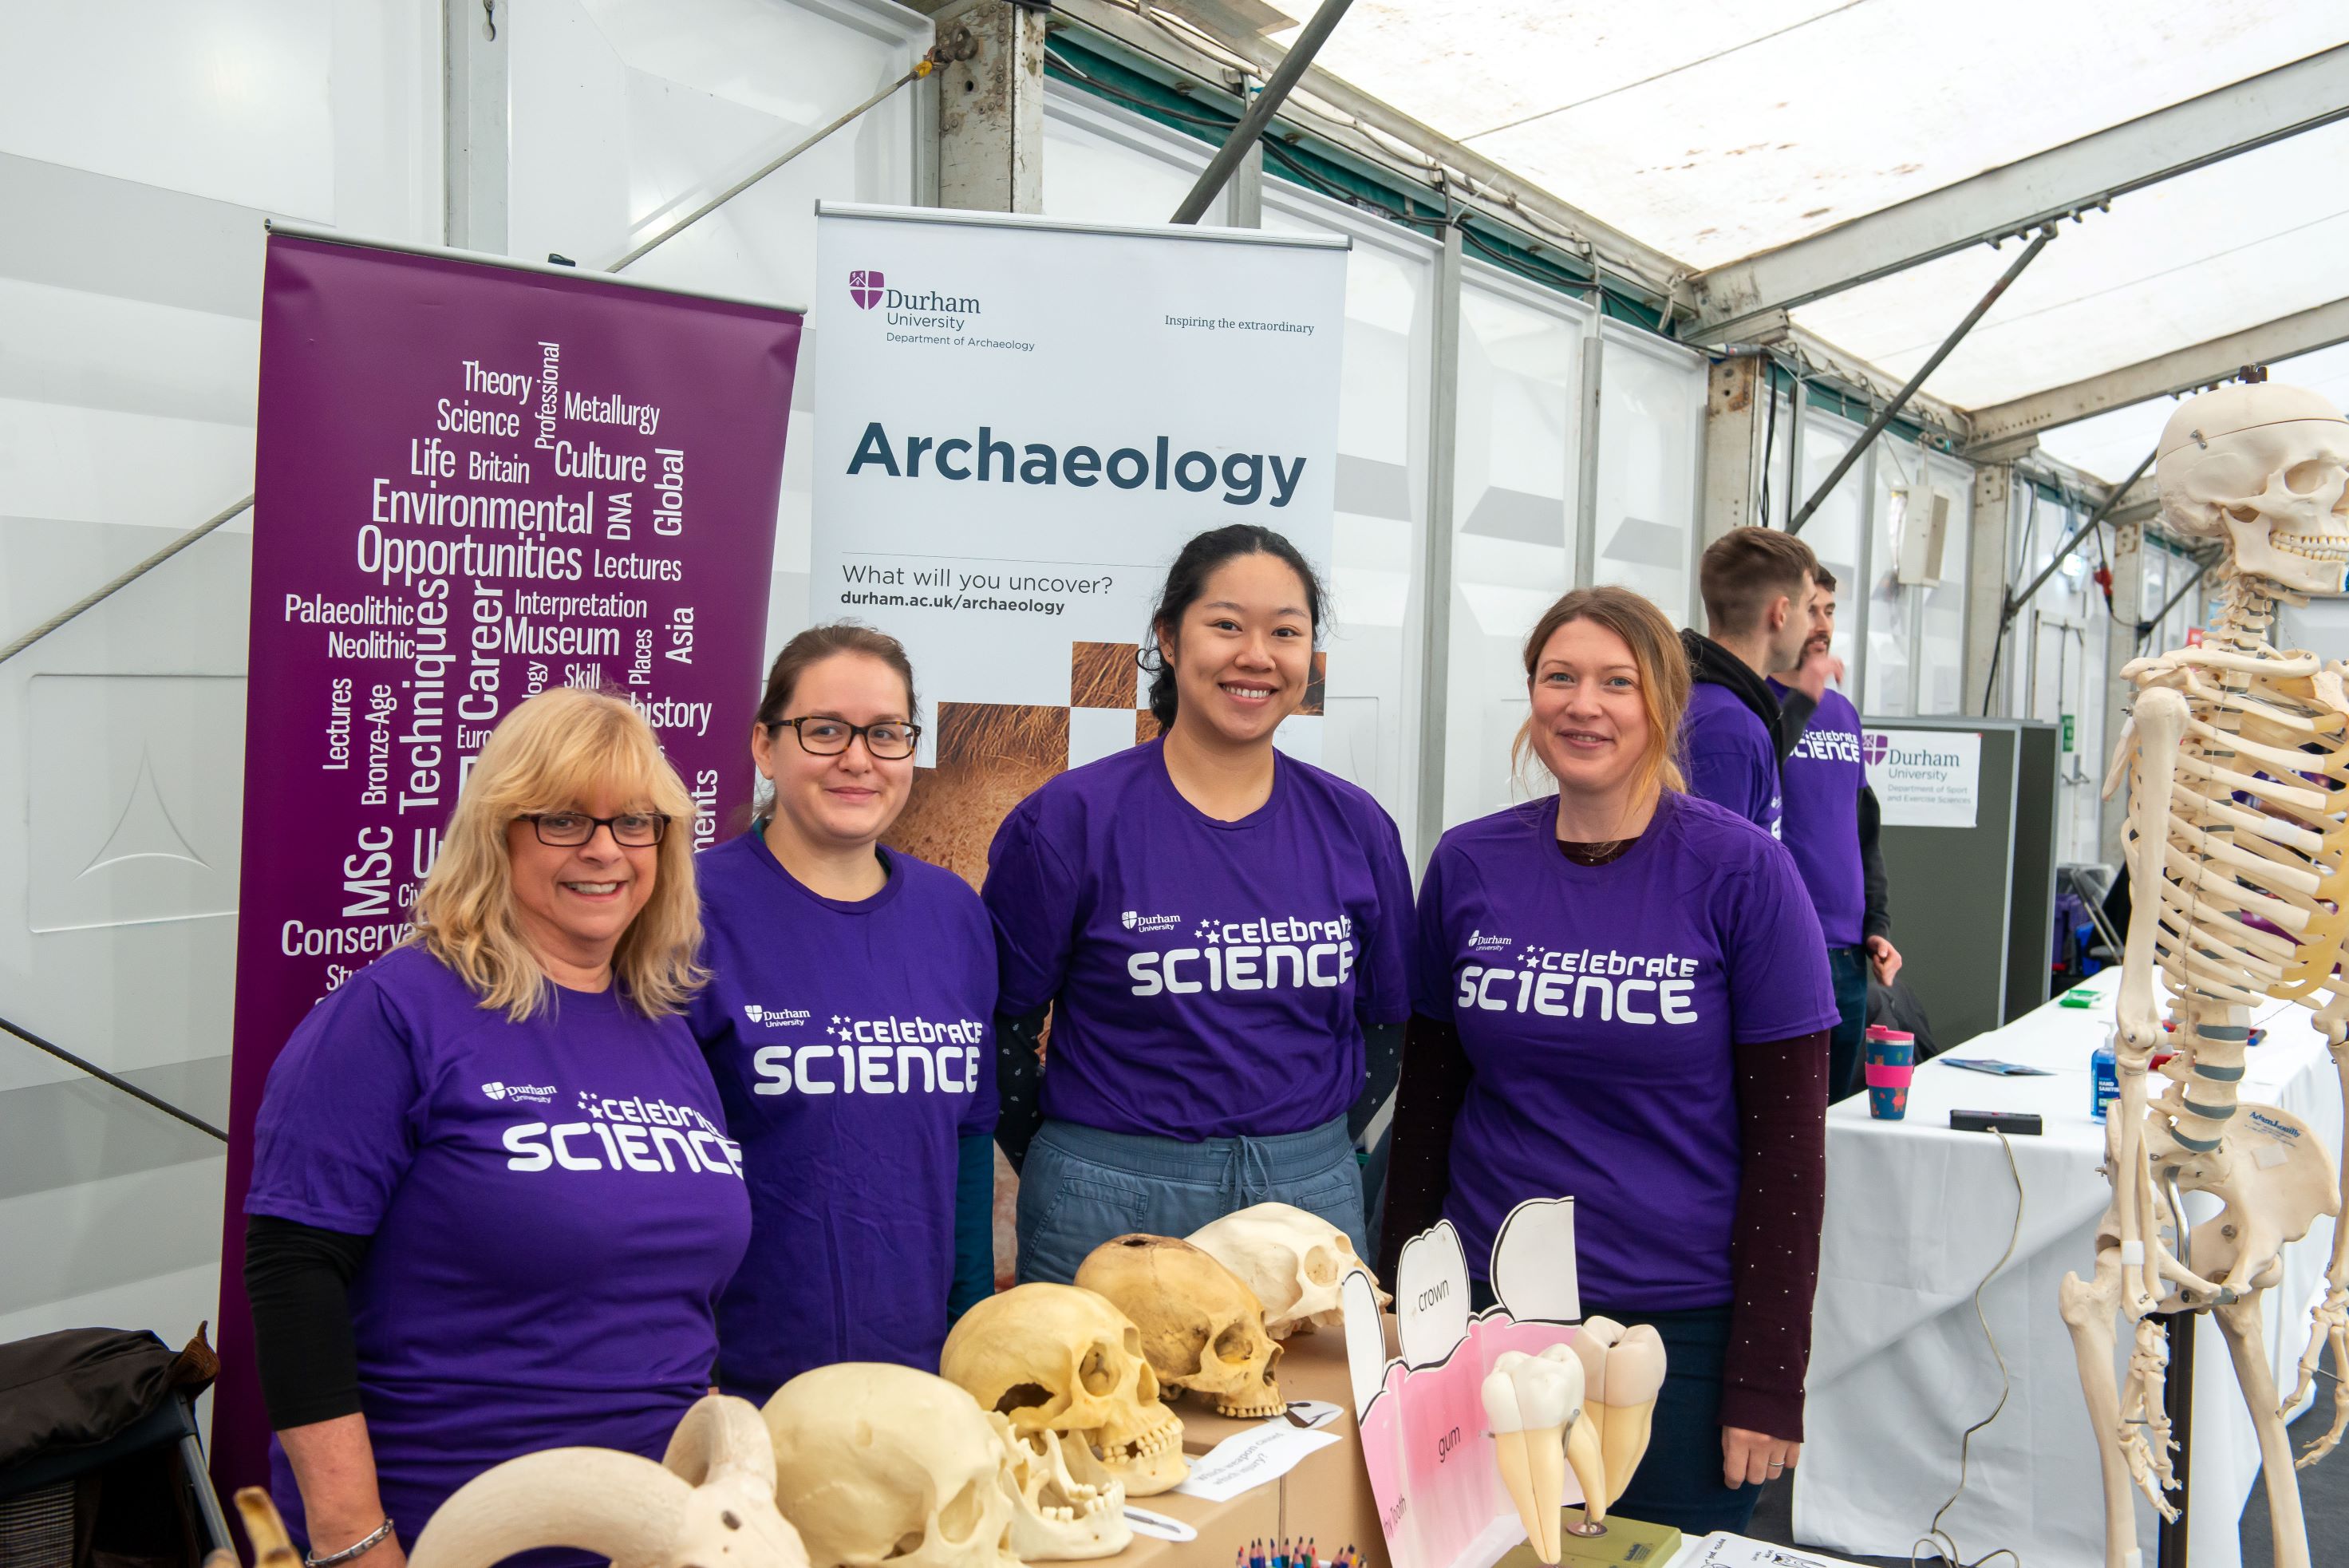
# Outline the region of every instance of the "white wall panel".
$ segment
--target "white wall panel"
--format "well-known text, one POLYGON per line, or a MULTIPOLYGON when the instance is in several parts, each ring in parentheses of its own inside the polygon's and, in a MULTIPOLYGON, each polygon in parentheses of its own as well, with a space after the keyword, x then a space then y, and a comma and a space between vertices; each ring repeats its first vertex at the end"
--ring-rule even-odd
POLYGON ((1595 582, 1630 587, 1652 599, 1677 626, 1702 615, 1694 592, 1699 535, 1697 515, 1707 385, 1703 358, 1642 334, 1610 325, 1606 329, 1596 510, 1595 582))
POLYGON ((1508 747, 1528 711, 1521 648, 1535 621, 1572 584, 1582 311, 1559 296, 1471 261, 1464 276, 1458 357, 1458 409, 1454 497, 1453 576, 1445 724, 1444 826, 1448 827, 1498 809, 1539 784, 1518 786, 1511 777, 1508 747))

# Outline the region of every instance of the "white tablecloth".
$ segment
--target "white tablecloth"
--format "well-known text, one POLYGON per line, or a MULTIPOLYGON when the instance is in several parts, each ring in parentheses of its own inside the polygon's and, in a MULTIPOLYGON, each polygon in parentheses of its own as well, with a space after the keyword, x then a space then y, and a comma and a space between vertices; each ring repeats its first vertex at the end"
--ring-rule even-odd
MULTIPOLYGON (((1904 1122, 1871 1121, 1863 1094, 1829 1112, 1826 1221, 1802 1455, 1792 1501, 1796 1538, 1837 1552, 1905 1557, 1959 1481, 1960 1435, 1998 1403, 2001 1373, 1973 1308, 1974 1290, 2003 1251, 2015 1222, 2015 1184, 1998 1137, 1949 1128, 1951 1108, 2029 1110, 2043 1116, 2044 1136, 2011 1138, 2026 1202, 2014 1257, 1982 1294, 1983 1310, 2013 1380, 2004 1412, 1973 1439, 1964 1493, 1942 1521, 1967 1560, 2011 1545, 2033 1568, 2101 1568, 2103 1531, 2098 1459, 2056 1291, 2065 1272, 2093 1271, 2093 1230, 2110 1199, 2100 1165, 2104 1128, 2090 1117, 2091 1053, 2111 1032, 2117 970, 2093 978, 2096 1005, 2077 1011, 2051 1003, 1949 1053, 2052 1068, 2054 1076, 1999 1078, 1930 1063, 1918 1071, 1904 1122)), ((2191 1559, 2198 1568, 2235 1568, 2240 1511, 2259 1477, 2256 1442, 2215 1320, 2199 1320, 2190 1480, 2191 1559)), ((2301 1116, 2339 1160, 2342 1111, 2337 1075, 2306 1008, 2277 1002, 2255 1015, 2267 1037, 2252 1048, 2240 1096, 2301 1116)), ((2265 1296, 2268 1349, 2288 1394, 2329 1254, 2333 1222, 2321 1218, 2306 1239, 2287 1248, 2285 1283, 2265 1296)), ((2140 1501, 2140 1544, 2152 1561, 2155 1515, 2140 1501)))

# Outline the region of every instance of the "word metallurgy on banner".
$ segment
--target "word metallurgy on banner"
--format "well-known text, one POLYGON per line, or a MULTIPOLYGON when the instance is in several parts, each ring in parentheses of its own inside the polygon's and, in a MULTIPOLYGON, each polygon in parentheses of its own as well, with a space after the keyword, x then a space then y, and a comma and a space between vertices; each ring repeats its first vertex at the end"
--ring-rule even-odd
MULTIPOLYGON (((810 618, 864 619, 905 641, 935 711, 918 761, 926 773, 895 841, 976 879, 1000 812, 1040 779, 1147 737, 1134 661, 1149 636, 1150 609, 1167 565, 1193 535, 1242 521, 1278 529, 1322 568, 1330 566, 1348 253, 1343 239, 1184 227, 1089 228, 1021 215, 820 204, 813 464, 810 618), (1020 353, 947 354, 979 333, 1020 353)), ((1283 724, 1277 741, 1294 755, 1319 761, 1319 704, 1283 724)))
POLYGON ((785 428, 802 323, 798 312, 695 297, 600 277, 274 232, 264 259, 241 884, 214 1470, 225 1484, 265 1475, 265 1436, 240 1280, 254 1120, 270 1064, 309 1008, 401 939, 470 765, 501 717, 553 686, 593 687, 625 698, 650 722, 696 800, 695 842, 713 840, 722 811, 750 794, 746 733, 761 665, 785 428))

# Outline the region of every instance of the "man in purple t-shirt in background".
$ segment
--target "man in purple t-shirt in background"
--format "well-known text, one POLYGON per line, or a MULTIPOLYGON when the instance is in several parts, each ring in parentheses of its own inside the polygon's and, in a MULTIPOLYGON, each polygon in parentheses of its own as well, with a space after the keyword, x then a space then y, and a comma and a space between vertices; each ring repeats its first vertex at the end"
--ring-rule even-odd
POLYGON ((1871 966, 1878 981, 1889 984, 1902 964, 1901 955, 1889 940, 1889 888, 1878 846, 1879 812, 1862 767, 1860 719, 1851 701, 1827 683, 1842 677, 1841 661, 1832 657, 1837 578, 1826 567, 1816 566, 1809 611, 1809 635, 1797 667, 1773 677, 1769 685, 1781 702, 1781 732, 1785 740, 1783 838, 1809 891, 1826 946, 1840 1021, 1832 1035, 1828 1085, 1830 1101, 1857 1092, 1871 966))
POLYGON ((1811 549, 1793 535, 1755 526, 1733 529, 1705 549, 1700 563, 1700 591, 1707 612, 1708 636, 1682 630, 1694 682, 1679 734, 1689 790, 1752 821, 1775 836, 1781 836, 1782 794, 1779 701, 1765 678, 1798 666, 1810 631, 1808 607, 1816 559, 1811 549))

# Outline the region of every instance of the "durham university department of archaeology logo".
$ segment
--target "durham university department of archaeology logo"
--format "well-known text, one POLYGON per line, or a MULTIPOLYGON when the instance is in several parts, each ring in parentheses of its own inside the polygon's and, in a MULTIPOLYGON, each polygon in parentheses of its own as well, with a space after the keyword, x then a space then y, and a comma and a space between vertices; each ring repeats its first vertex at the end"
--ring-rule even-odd
POLYGON ((875 270, 860 270, 851 272, 849 278, 849 292, 854 302, 862 309, 871 309, 882 301, 885 292, 885 277, 882 272, 875 270))

